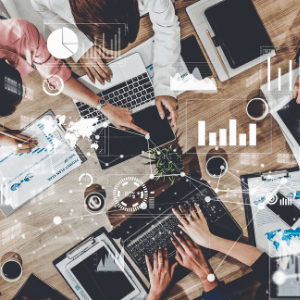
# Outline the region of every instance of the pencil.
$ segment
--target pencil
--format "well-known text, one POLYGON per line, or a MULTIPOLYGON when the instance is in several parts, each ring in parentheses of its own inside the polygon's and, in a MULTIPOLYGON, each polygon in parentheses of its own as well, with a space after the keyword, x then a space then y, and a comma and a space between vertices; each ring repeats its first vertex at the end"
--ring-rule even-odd
POLYGON ((16 140, 21 142, 28 143, 29 141, 13 135, 5 132, 1 130, 0 129, 0 134, 2 134, 12 138, 16 140))
POLYGON ((225 66, 225 65, 216 47, 208 30, 206 30, 206 32, 210 41, 211 42, 218 57, 220 61, 225 72, 230 79, 230 76, 226 67, 225 66))

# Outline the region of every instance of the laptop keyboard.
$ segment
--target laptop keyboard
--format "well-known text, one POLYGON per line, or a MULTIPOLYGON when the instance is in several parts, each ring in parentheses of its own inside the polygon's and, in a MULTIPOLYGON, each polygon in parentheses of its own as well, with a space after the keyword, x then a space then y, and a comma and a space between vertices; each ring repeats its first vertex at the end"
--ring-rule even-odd
MULTIPOLYGON (((167 248, 169 253, 169 257, 175 256, 175 248, 170 239, 172 236, 174 239, 173 232, 180 232, 180 228, 178 226, 180 223, 177 218, 172 212, 171 208, 164 213, 152 224, 141 233, 126 243, 129 243, 125 246, 140 269, 147 277, 148 272, 144 256, 147 254, 151 261, 154 253, 160 245, 163 248, 167 248)), ((215 223, 227 213, 219 199, 211 192, 209 188, 201 187, 192 191, 184 200, 181 204, 188 210, 189 210, 190 205, 194 205, 194 203, 198 203, 205 217, 209 223, 215 223)))
MULTIPOLYGON (((130 110, 140 106, 154 100, 154 92, 152 84, 149 77, 146 72, 142 74, 129 80, 119 84, 102 92, 98 94, 101 98, 113 105, 121 107, 126 107, 130 109, 130 110)), ((91 118, 98 118, 97 124, 99 124, 107 120, 107 119, 101 112, 96 109, 91 107, 88 105, 81 102, 77 102, 76 105, 79 111, 81 116, 86 119, 91 118)))

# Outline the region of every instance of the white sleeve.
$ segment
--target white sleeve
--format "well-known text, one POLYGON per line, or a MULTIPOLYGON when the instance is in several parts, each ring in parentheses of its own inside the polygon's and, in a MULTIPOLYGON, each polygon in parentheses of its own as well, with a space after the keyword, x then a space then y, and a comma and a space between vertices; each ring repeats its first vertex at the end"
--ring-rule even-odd
POLYGON ((154 50, 154 84, 155 96, 165 95, 176 96, 175 92, 170 90, 170 76, 174 77, 174 76, 178 70, 178 64, 180 56, 180 28, 178 18, 175 13, 175 9, 171 1, 172 0, 152 0, 152 10, 149 11, 149 15, 153 25, 155 41, 154 50))
POLYGON ((70 29, 77 35, 79 43, 79 47, 77 52, 72 56, 73 59, 76 63, 93 45, 93 43, 75 26, 76 25, 69 22, 62 18, 54 12, 50 10, 47 6, 42 3, 42 0, 31 0, 31 3, 33 7, 42 17, 45 25, 52 31, 54 31, 63 27, 66 27, 70 29))

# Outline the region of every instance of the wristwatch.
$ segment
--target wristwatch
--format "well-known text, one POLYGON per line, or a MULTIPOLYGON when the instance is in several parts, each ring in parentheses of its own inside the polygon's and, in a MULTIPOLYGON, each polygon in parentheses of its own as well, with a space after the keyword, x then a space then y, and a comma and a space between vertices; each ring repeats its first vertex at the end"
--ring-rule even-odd
POLYGON ((99 101, 97 105, 97 109, 100 111, 102 107, 106 105, 107 103, 105 100, 101 99, 99 99, 99 101))

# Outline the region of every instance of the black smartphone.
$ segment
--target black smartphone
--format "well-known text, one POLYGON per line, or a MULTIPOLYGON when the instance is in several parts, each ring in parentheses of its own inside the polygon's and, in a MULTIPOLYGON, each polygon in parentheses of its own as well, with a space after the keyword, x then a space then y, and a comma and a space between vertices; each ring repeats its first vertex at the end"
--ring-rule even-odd
POLYGON ((296 227, 300 225, 300 210, 297 206, 293 204, 291 199, 288 198, 280 192, 277 192, 277 193, 273 199, 275 200, 270 202, 273 204, 268 204, 266 205, 270 210, 281 218, 288 226, 292 227, 296 227))
POLYGON ((207 61, 204 56, 202 51, 194 35, 191 35, 181 41, 181 55, 187 67, 190 74, 200 74, 194 70, 197 68, 198 69, 201 75, 201 77, 195 79, 199 80, 203 79, 212 75, 213 74, 207 61))

